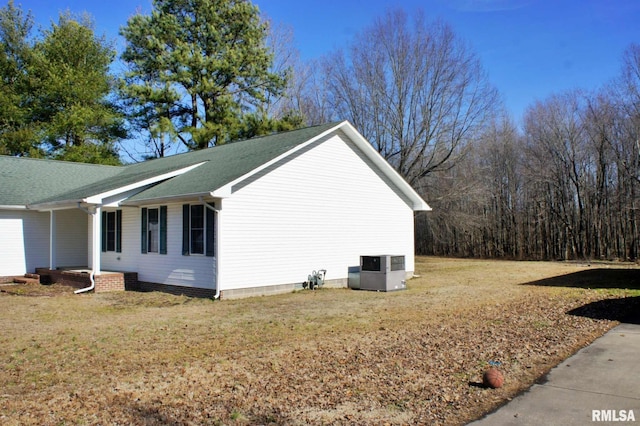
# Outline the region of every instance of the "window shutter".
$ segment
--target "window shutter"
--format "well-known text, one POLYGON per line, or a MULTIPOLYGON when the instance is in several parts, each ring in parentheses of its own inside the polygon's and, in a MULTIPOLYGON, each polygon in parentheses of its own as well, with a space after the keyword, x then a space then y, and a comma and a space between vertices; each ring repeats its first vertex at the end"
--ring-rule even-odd
POLYGON ((117 210, 116 213, 116 252, 119 252, 118 253, 122 251, 122 210, 117 210))
POLYGON ((160 206, 159 231, 159 254, 167 254, 167 206, 160 206))
POLYGON ((148 249, 147 244, 147 208, 142 208, 141 211, 141 253, 146 254, 148 249))
POLYGON ((206 256, 212 257, 215 256, 215 212, 209 208, 205 207, 206 213, 206 256))
POLYGON ((107 249, 107 212, 102 210, 101 215, 101 251, 106 253, 107 249))
POLYGON ((189 255, 190 251, 190 204, 183 204, 183 227, 182 250, 182 255, 189 255))

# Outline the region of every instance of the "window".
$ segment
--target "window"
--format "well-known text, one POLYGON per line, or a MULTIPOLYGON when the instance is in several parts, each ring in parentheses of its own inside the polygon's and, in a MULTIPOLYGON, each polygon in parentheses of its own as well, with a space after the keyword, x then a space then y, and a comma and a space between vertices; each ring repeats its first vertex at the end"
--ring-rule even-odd
POLYGON ((105 252, 110 251, 121 252, 122 230, 122 213, 121 209, 116 211, 102 212, 102 221, 101 225, 102 231, 102 251, 105 252))
POLYGON ((157 253, 159 246, 159 215, 157 207, 152 209, 148 209, 148 226, 147 230, 148 234, 148 246, 147 251, 153 253, 157 253))
POLYGON ((190 211, 191 216, 190 225, 190 232, 191 236, 190 243, 190 252, 193 254, 204 254, 205 239, 204 241, 205 226, 204 205, 190 205, 190 211))
POLYGON ((116 212, 107 212, 107 251, 115 251, 116 231, 116 212))
POLYGON ((202 204, 192 204, 194 205, 184 204, 183 209, 183 255, 198 254, 203 254, 207 256, 215 256, 215 215, 213 210, 202 204))
POLYGON ((141 227, 141 253, 152 253, 167 254, 167 206, 161 206, 158 208, 142 208, 141 227))

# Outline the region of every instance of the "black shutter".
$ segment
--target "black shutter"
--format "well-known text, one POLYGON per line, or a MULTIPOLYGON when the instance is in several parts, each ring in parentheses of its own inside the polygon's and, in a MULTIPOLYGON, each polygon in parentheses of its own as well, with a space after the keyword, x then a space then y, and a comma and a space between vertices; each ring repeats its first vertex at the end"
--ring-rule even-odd
POLYGON ((101 251, 106 253, 107 249, 107 213, 106 211, 102 211, 101 216, 101 251))
POLYGON ((215 212, 209 208, 205 206, 206 214, 206 256, 212 257, 215 256, 215 212))
POLYGON ((182 254, 186 256, 190 254, 190 219, 189 221, 190 215, 190 204, 183 204, 183 229, 182 250, 182 254))
POLYGON ((141 211, 141 253, 145 254, 148 250, 147 237, 147 208, 142 208, 141 211))
POLYGON ((159 235, 159 254, 167 254, 167 206, 160 206, 159 235))
POLYGON ((119 252, 118 253, 122 251, 122 210, 117 210, 116 213, 116 252, 119 252))

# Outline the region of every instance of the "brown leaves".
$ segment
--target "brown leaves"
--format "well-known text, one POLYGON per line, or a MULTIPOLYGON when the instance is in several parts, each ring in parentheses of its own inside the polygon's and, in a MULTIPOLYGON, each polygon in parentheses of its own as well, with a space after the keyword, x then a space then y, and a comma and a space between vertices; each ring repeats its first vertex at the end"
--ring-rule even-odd
MULTIPOLYGON (((464 271, 454 269, 463 262, 442 261, 442 271, 433 270, 424 281, 411 281, 410 291, 388 294, 334 290, 216 303, 205 301, 171 302, 173 296, 124 293, 118 296, 44 299, 0 296, 0 308, 9 313, 1 319, 0 354, 5 361, 0 372, 0 424, 206 424, 464 424, 490 410, 533 383, 544 372, 615 324, 611 321, 566 314, 576 308, 616 294, 580 289, 569 290, 515 285, 535 278, 535 263, 527 263, 527 278, 514 278, 521 264, 499 263, 510 275, 501 281, 494 263, 466 261, 464 271), (493 390, 482 387, 482 374, 490 362, 499 362, 505 381, 503 388, 493 390)), ((547 274, 548 264, 539 266, 547 274)))

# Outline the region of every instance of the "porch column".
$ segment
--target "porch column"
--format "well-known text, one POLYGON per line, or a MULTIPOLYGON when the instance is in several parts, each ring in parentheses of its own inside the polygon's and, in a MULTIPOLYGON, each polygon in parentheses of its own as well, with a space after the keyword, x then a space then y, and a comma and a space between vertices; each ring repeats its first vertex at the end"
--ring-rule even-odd
POLYGON ((49 253, 49 269, 53 270, 57 267, 56 252, 56 214, 54 210, 50 210, 50 218, 49 253))
POLYGON ((92 248, 92 267, 94 275, 100 275, 101 271, 101 207, 96 206, 94 211, 91 216, 92 220, 92 236, 91 240, 92 248))

